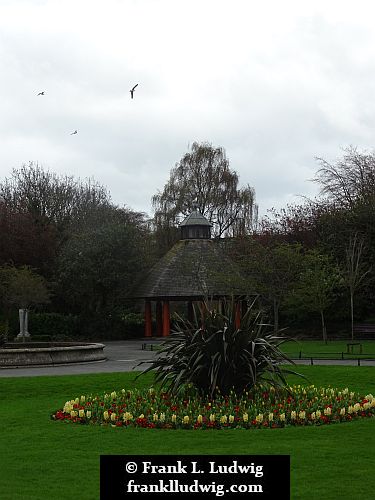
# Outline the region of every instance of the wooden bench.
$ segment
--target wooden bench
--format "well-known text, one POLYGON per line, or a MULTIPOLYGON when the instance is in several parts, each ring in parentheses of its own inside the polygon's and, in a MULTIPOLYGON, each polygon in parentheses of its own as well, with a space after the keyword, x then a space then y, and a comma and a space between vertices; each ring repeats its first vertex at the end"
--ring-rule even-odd
POLYGON ((374 336, 375 338, 375 324, 355 324, 353 328, 354 332, 357 336, 363 336, 361 335, 370 336, 374 336))
POLYGON ((355 346, 359 346, 359 351, 361 355, 362 353, 362 344, 359 342, 353 342, 351 343, 347 343, 347 354, 354 354, 354 348, 355 346))

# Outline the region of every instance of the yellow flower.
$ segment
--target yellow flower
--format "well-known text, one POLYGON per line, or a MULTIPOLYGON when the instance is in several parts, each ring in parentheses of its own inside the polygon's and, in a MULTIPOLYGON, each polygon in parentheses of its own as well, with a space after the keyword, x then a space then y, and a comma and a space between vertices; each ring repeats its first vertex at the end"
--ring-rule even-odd
POLYGON ((273 413, 269 413, 268 417, 268 421, 271 422, 272 422, 274 417, 273 413))
POLYGON ((154 413, 153 417, 153 421, 158 421, 158 414, 156 413, 154 413))
POLYGON ((117 398, 117 394, 114 390, 112 393, 111 391, 111 397, 112 399, 116 399, 117 398))
POLYGON ((310 416, 311 420, 315 420, 316 419, 316 415, 314 411, 310 416))
POLYGON ((221 416, 220 421, 220 422, 224 424, 227 423, 227 417, 228 416, 225 415, 221 416))
POLYGON ((124 421, 128 421, 133 419, 133 415, 131 413, 127 412, 126 411, 123 415, 123 419, 124 421))
POLYGON ((109 415, 108 411, 104 411, 103 414, 103 416, 104 420, 108 420, 109 419, 109 415))
POLYGON ((330 407, 328 407, 324 409, 324 415, 329 416, 331 415, 332 411, 330 407))
POLYGON ((160 416, 160 421, 163 422, 165 421, 165 413, 161 413, 160 416))
POLYGON ((73 418, 77 416, 77 412, 73 410, 70 411, 70 416, 73 418))
POLYGON ((340 415, 343 416, 344 416, 346 411, 345 408, 342 408, 340 411, 340 415))
POLYGON ((256 416, 256 420, 258 423, 262 423, 263 419, 263 414, 259 414, 256 416))
POLYGON ((321 416, 321 412, 322 411, 318 410, 316 412, 316 417, 318 420, 321 416))
POLYGON ((172 414, 171 419, 173 423, 175 423, 177 418, 176 414, 172 414))
POLYGON ((82 409, 80 409, 79 412, 79 417, 83 418, 84 416, 85 418, 85 411, 82 409))
POLYGON ((201 424, 203 420, 203 419, 202 415, 198 415, 197 420, 197 422, 201 424))
POLYGON ((248 422, 248 415, 249 414, 245 413, 243 415, 243 420, 244 422, 248 422))
POLYGON ((299 418, 301 419, 305 419, 306 415, 305 411, 300 411, 299 414, 299 418))
POLYGON ((74 403, 78 405, 79 403, 79 398, 77 397, 74 402, 74 403))
POLYGON ((140 419, 144 419, 144 417, 145 419, 144 414, 140 414, 138 418, 140 419))
POLYGON ((285 413, 283 413, 279 415, 280 421, 283 421, 284 422, 286 418, 285 413))
POLYGON ((211 423, 215 422, 216 417, 215 414, 210 414, 210 415, 209 419, 211 423))
POLYGON ((185 415, 183 418, 183 422, 184 424, 188 424, 189 422, 189 416, 185 415))
POLYGON ((88 410, 86 412, 86 416, 88 419, 91 418, 92 413, 90 412, 92 411, 88 410))
POLYGON ((86 399, 84 395, 80 395, 82 396, 80 398, 81 402, 85 402, 85 398, 86 399))
POLYGON ((236 418, 232 415, 229 415, 229 423, 233 423, 235 419, 236 418))
POLYGON ((117 417, 116 413, 112 413, 111 415, 111 419, 112 421, 116 421, 117 417))
POLYGON ((296 413, 297 412, 293 411, 291 413, 291 419, 294 420, 296 419, 296 413))

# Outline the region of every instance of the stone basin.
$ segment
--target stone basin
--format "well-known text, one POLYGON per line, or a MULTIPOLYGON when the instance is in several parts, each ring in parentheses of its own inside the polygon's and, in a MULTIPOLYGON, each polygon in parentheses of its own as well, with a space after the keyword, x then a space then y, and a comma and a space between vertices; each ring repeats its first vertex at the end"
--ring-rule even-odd
POLYGON ((106 360, 103 350, 106 345, 99 343, 58 342, 26 342, 22 343, 18 342, 16 343, 7 343, 1 346, 0 351, 0 368, 48 365, 52 365, 100 361, 106 360))

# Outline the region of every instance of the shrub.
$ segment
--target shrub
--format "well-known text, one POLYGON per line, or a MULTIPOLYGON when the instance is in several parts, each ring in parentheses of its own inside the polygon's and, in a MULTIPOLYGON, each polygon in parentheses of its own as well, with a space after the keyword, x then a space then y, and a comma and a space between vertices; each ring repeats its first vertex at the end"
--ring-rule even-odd
POLYGON ((236 327, 234 303, 225 303, 222 312, 212 309, 206 303, 204 319, 195 315, 195 320, 191 323, 180 318, 175 329, 163 344, 154 361, 142 373, 155 370, 155 381, 174 395, 189 383, 201 394, 212 397, 218 393, 226 395, 233 391, 238 394, 253 388, 262 383, 277 388, 286 386, 285 374, 294 372, 282 367, 280 363, 294 363, 279 349, 280 345, 289 339, 280 332, 275 334, 272 326, 262 323, 261 312, 256 310, 253 303, 241 320, 240 328, 236 327))
POLYGON ((33 341, 37 338, 43 338, 47 340, 56 339, 73 339, 79 337, 79 326, 78 317, 73 315, 65 315, 57 313, 38 313, 30 311, 29 316, 29 332, 33 341))

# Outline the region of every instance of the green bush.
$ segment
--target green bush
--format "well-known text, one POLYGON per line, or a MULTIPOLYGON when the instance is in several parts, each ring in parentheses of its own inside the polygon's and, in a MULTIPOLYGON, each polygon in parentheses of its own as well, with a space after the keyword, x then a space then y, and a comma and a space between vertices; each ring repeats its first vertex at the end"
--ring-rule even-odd
POLYGON ((79 318, 81 335, 88 340, 120 340, 132 338, 144 337, 144 322, 143 315, 138 313, 118 311, 88 315, 81 315, 79 318))
POLYGON ((238 394, 245 390, 250 390, 261 384, 267 384, 276 388, 286 386, 285 374, 294 372, 282 367, 279 363, 294 363, 279 348, 282 343, 289 339, 280 333, 275 334, 271 325, 262 324, 261 312, 255 310, 254 303, 242 318, 240 328, 236 327, 234 307, 233 303, 226 303, 221 313, 214 309, 210 310, 207 304, 204 318, 196 316, 193 323, 181 319, 176 329, 164 343, 156 358, 142 374, 155 369, 155 381, 172 393, 177 393, 191 384, 200 394, 214 397, 217 392, 226 395, 233 391, 238 394))
POLYGON ((57 313, 38 313, 30 311, 29 314, 29 332, 32 339, 41 338, 48 340, 60 339, 61 340, 72 340, 80 337, 79 318, 73 315, 65 315, 57 313))

